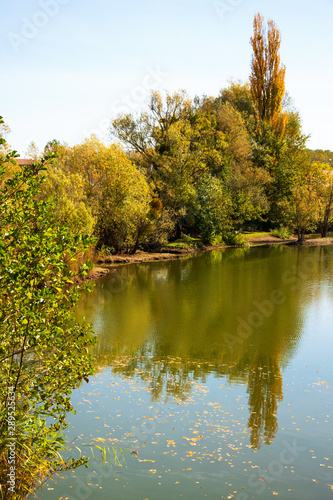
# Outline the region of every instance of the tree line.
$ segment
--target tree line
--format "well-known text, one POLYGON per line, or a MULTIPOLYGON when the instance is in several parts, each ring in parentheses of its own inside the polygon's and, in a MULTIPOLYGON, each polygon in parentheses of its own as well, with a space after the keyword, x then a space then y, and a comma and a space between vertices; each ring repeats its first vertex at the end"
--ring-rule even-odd
POLYGON ((70 392, 94 371, 89 346, 95 342, 90 326, 76 323, 73 311, 79 299, 79 289, 73 287, 73 261, 81 273, 86 273, 87 265, 79 262, 80 256, 94 241, 97 246, 113 252, 134 252, 140 247, 150 249, 185 235, 200 237, 205 244, 234 241, 235 231, 251 226, 273 228, 282 225, 296 231, 301 239, 307 231, 319 228, 325 237, 333 220, 333 154, 329 151, 308 151, 299 115, 285 91, 285 69, 279 59, 280 33, 272 21, 266 26, 258 13, 254 22, 252 68, 249 83, 233 82, 216 97, 204 96, 190 99, 185 90, 169 93, 152 92, 147 109, 137 116, 129 114, 118 116, 111 124, 110 135, 119 142, 105 145, 94 136, 73 148, 56 140, 47 143, 41 159, 32 149, 35 163, 18 166, 16 152, 11 150, 2 135, 9 131, 0 116, 0 380, 0 498, 25 498, 44 477, 57 470, 66 470, 87 462, 84 457, 67 460, 61 456, 66 446, 63 431, 66 427, 66 413, 71 410, 70 392), (8 453, 8 443, 14 448, 13 457, 8 453))
POLYGON ((170 93, 152 92, 146 108, 140 115, 126 114, 120 115, 111 122, 110 137, 117 142, 107 146, 93 136, 77 146, 70 147, 55 140, 46 145, 44 153, 55 153, 57 158, 49 171, 42 197, 54 196, 57 202, 54 216, 58 223, 67 225, 75 234, 95 233, 98 248, 104 247, 113 252, 134 252, 141 247, 149 250, 185 235, 200 237, 204 244, 233 243, 235 231, 248 227, 272 229, 282 226, 304 238, 305 232, 320 229, 322 236, 326 236, 333 219, 333 153, 308 151, 306 147, 307 138, 302 129, 301 119, 285 89, 285 67, 281 64, 279 52, 281 42, 280 33, 272 20, 266 23, 258 13, 254 20, 254 31, 250 41, 253 51, 249 82, 232 82, 215 97, 206 96, 190 98, 185 90, 170 93))

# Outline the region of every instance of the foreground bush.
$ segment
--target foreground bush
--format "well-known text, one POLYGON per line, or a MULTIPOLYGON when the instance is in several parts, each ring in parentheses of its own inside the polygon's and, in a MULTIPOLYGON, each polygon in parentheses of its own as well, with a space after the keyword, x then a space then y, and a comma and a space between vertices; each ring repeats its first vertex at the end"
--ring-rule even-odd
POLYGON ((23 499, 34 489, 36 483, 54 471, 75 467, 85 462, 85 458, 64 460, 60 453, 65 445, 62 431, 66 426, 66 413, 72 410, 70 394, 92 370, 92 362, 87 349, 94 339, 88 326, 78 324, 74 319, 72 312, 79 296, 79 290, 71 287, 73 277, 68 264, 78 253, 84 251, 89 242, 85 237, 73 237, 68 229, 58 227, 51 221, 52 204, 37 199, 43 182, 43 175, 48 159, 42 160, 41 164, 23 167, 11 176, 7 176, 7 165, 14 161, 15 151, 0 155, 0 180, 4 178, 0 192, 0 402, 0 499, 23 499))

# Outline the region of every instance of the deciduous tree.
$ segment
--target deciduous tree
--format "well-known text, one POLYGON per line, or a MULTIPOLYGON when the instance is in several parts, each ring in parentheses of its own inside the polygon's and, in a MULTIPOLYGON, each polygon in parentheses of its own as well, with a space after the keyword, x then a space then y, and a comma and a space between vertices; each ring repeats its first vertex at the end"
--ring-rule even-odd
POLYGON ((96 231, 98 239, 98 246, 105 245, 114 248, 116 252, 126 251, 132 253, 136 251, 139 244, 149 232, 150 228, 149 214, 151 210, 151 192, 145 177, 129 159, 120 145, 112 145, 106 148, 99 158, 99 193, 94 198, 96 218, 96 231))
POLYGON ((281 116, 282 102, 285 91, 285 66, 281 65, 279 52, 281 42, 280 33, 276 26, 271 19, 268 23, 268 29, 267 32, 263 24, 263 17, 258 13, 254 19, 254 33, 250 40, 253 49, 252 64, 252 69, 250 77, 250 82, 252 98, 254 103, 259 128, 261 128, 265 122, 272 124, 277 131, 284 132, 285 118, 281 116))
POLYGON ((317 227, 319 219, 319 209, 318 194, 314 186, 308 182, 304 182, 293 187, 291 199, 282 203, 285 214, 289 219, 289 222, 291 226, 296 232, 298 236, 298 240, 301 242, 304 238, 306 232, 314 230, 317 227))
POLYGON ((311 180, 318 197, 318 206, 319 214, 318 219, 321 235, 324 239, 327 235, 329 228, 333 222, 333 169, 328 163, 313 162, 311 165, 311 180))

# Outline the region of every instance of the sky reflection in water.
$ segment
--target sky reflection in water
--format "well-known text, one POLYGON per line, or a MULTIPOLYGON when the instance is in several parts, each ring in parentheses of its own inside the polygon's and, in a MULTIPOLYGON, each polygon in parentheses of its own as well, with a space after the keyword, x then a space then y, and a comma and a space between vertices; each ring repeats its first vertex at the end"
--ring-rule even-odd
MULTIPOLYGON (((93 293, 83 296, 78 312, 79 317, 84 315, 94 326, 99 342, 94 351, 97 367, 96 375, 73 394, 72 400, 78 414, 70 417, 69 438, 91 457, 90 443, 115 448, 121 464, 103 467, 95 451, 89 469, 82 468, 48 482, 39 493, 40 498, 146 499, 193 498, 234 498, 241 500, 273 497, 308 500, 333 498, 332 393, 333 370, 331 366, 333 310, 333 257, 331 247, 313 248, 278 247, 217 251, 178 261, 142 264, 114 268, 110 277, 99 281, 93 293)), ((115 452, 110 448, 113 464, 115 452)))

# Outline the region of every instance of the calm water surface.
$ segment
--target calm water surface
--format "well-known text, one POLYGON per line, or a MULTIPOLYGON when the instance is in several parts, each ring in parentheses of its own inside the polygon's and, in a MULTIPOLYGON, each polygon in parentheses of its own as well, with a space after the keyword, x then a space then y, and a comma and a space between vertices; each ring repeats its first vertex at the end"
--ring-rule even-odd
POLYGON ((93 292, 83 297, 77 314, 92 323, 99 340, 94 352, 97 367, 95 376, 73 393, 72 401, 77 413, 69 418, 68 439, 90 457, 90 467, 62 474, 47 482, 37 495, 42 499, 150 500, 189 499, 269 499, 276 495, 281 499, 324 500, 333 498, 333 369, 332 364, 333 332, 333 251, 332 247, 312 248, 293 248, 278 246, 211 252, 185 260, 131 265, 114 269, 110 276, 99 281, 93 292), (108 463, 104 466, 96 445, 106 449, 108 463))

